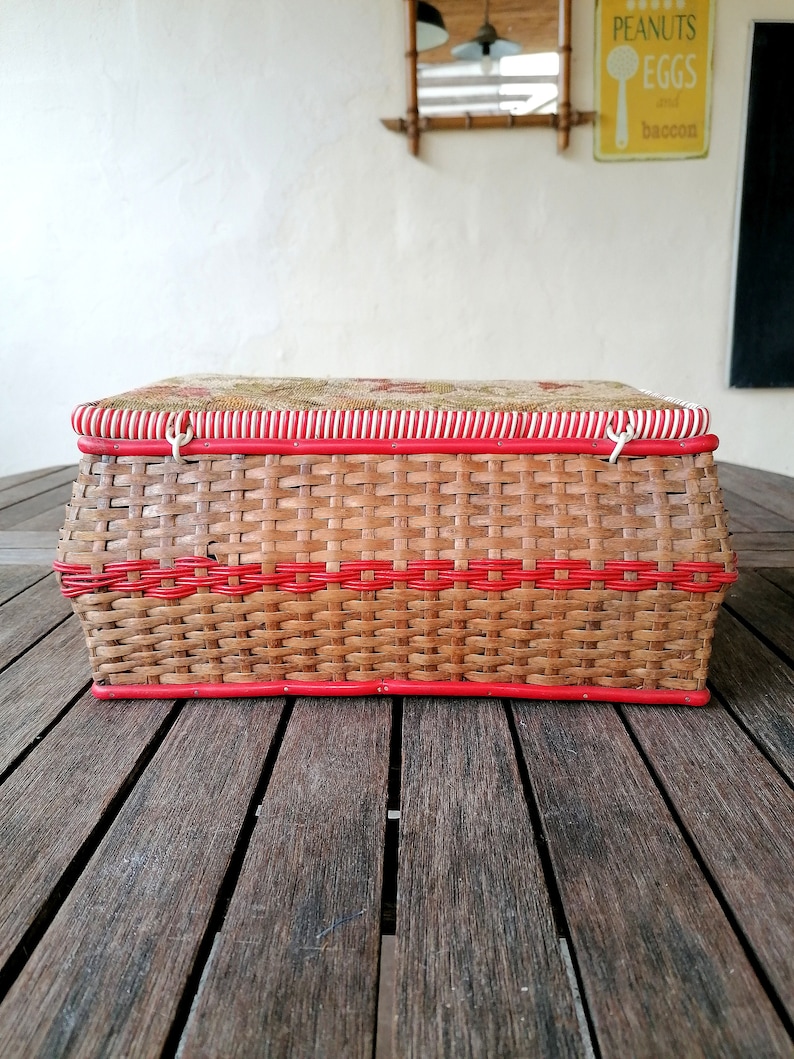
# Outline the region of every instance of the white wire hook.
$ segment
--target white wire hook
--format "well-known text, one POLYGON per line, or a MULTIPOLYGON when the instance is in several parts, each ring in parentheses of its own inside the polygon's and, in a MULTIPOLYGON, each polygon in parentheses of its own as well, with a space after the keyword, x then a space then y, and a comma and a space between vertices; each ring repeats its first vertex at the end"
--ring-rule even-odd
POLYGON ((181 447, 190 443, 194 436, 194 431, 189 421, 184 431, 175 432, 173 428, 175 420, 175 417, 170 418, 165 431, 165 439, 171 444, 173 456, 176 462, 181 463, 187 462, 181 454, 181 447))
POLYGON ((615 446, 608 459, 609 464, 615 464, 625 445, 635 437, 635 428, 632 422, 628 422, 622 433, 618 434, 612 429, 611 422, 606 426, 606 435, 609 440, 613 442, 615 446))

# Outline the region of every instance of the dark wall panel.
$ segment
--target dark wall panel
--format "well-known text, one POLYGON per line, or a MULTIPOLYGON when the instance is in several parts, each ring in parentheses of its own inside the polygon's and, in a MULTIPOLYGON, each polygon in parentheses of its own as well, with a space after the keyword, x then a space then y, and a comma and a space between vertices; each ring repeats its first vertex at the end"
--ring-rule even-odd
POLYGON ((743 183, 740 213, 730 385, 737 387, 794 387, 794 23, 757 23, 754 28, 743 183))

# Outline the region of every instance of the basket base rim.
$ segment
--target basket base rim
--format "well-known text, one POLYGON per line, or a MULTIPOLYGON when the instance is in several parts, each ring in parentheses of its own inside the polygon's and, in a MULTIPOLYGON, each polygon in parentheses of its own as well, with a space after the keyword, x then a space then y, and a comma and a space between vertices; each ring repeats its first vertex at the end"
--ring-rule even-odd
POLYGON ((299 696, 359 696, 376 694, 394 696, 498 697, 555 701, 590 701, 653 705, 680 705, 703 706, 710 701, 710 690, 690 691, 671 689, 635 689, 586 686, 447 681, 393 680, 330 682, 290 681, 272 682, 190 683, 108 685, 94 682, 92 689, 94 696, 101 699, 158 699, 299 696))

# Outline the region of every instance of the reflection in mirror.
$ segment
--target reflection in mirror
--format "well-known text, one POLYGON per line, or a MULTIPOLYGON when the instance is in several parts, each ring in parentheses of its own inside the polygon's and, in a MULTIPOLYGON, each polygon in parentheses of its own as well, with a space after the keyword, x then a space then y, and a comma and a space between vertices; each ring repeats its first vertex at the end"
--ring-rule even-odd
POLYGON ((573 111, 570 105, 570 0, 433 0, 404 0, 406 15, 408 106, 407 119, 385 120, 387 128, 408 133, 409 149, 417 154, 420 131, 455 128, 537 126, 557 128, 559 149, 567 148, 570 126, 592 121, 593 114, 573 111))
POLYGON ((433 116, 460 114, 552 114, 557 111, 559 58, 556 52, 543 52, 534 54, 518 54, 495 60, 430 64, 420 61, 417 70, 418 104, 420 115, 433 116))
POLYGON ((422 52, 434 49, 448 41, 449 37, 443 18, 438 8, 425 0, 418 0, 416 11, 416 52, 422 52))
POLYGON ((441 0, 439 9, 423 2, 417 5, 417 78, 419 114, 430 116, 458 114, 506 114, 555 113, 558 92, 559 57, 557 52, 558 24, 558 0, 448 0, 441 0), (441 39, 438 28, 434 34, 425 33, 423 19, 432 18, 434 12, 443 22, 448 39, 441 39))

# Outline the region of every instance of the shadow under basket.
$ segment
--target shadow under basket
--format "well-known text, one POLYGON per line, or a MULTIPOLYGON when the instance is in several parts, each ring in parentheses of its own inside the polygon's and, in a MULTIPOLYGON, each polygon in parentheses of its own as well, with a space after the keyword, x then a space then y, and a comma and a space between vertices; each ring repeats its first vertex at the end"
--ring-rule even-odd
MULTIPOLYGON (((154 429, 155 408, 123 436, 121 414, 133 415, 130 395, 77 409, 78 427, 92 414, 95 433, 80 430, 83 455, 60 542, 56 570, 86 633, 97 696, 121 698, 293 694, 436 694, 704 704, 707 670, 718 609, 736 573, 713 456, 717 438, 702 432, 685 437, 639 437, 637 390, 631 408, 605 409, 587 436, 455 437, 315 437, 305 427, 297 437, 263 436, 262 424, 209 429, 209 410, 166 408, 154 429)), ((182 379, 159 386, 187 389, 182 379)))

